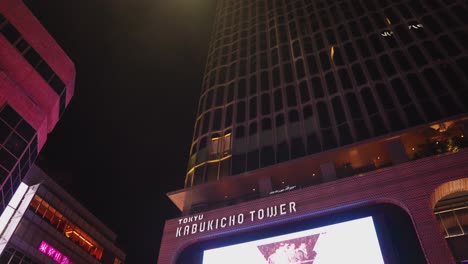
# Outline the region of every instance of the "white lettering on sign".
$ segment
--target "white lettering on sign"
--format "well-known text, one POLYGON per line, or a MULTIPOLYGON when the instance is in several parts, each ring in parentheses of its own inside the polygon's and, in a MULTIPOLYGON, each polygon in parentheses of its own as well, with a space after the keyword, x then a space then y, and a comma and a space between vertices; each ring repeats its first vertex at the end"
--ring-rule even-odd
MULTIPOLYGON (((244 224, 246 216, 243 212, 239 214, 235 214, 219 218, 202 221, 204 218, 203 214, 178 219, 179 227, 176 228, 176 238, 215 230, 238 225, 244 224)), ((260 221, 282 215, 296 213, 296 202, 290 202, 263 208, 253 210, 248 213, 249 222, 260 221)))
MULTIPOLYGON (((425 27, 421 24, 410 24, 408 27, 409 30, 418 29, 425 27)), ((395 33, 392 31, 383 31, 385 32, 381 33, 382 36, 387 37, 391 36, 395 33)))

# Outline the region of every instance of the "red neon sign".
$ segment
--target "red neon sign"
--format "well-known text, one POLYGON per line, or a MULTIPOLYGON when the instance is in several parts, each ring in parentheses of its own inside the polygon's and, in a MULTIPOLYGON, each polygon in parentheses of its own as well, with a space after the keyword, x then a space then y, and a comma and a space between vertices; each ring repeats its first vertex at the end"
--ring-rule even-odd
POLYGON ((47 255, 51 258, 56 262, 60 264, 72 264, 74 263, 70 261, 67 256, 64 255, 59 251, 44 241, 43 240, 39 246, 38 250, 43 253, 47 255))

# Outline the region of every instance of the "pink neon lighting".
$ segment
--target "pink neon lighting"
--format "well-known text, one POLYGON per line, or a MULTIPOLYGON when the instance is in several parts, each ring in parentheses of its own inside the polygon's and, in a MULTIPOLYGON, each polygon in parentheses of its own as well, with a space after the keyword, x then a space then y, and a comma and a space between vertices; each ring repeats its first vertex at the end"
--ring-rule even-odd
POLYGON ((39 251, 47 255, 51 258, 56 262, 60 264, 72 264, 74 263, 70 261, 67 256, 64 255, 56 249, 54 248, 46 242, 44 241, 42 241, 38 248, 39 251))

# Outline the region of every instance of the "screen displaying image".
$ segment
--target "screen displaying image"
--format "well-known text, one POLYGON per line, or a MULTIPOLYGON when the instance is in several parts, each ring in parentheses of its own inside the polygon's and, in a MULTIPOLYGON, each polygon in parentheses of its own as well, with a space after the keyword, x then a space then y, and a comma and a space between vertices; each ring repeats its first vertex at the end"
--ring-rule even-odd
POLYGON ((216 264, 220 263, 227 264, 241 263, 246 264, 297 264, 301 263, 314 264, 339 264, 337 263, 375 264, 384 263, 372 217, 367 217, 354 220, 307 230, 234 245, 207 250, 203 252, 203 264, 216 264))

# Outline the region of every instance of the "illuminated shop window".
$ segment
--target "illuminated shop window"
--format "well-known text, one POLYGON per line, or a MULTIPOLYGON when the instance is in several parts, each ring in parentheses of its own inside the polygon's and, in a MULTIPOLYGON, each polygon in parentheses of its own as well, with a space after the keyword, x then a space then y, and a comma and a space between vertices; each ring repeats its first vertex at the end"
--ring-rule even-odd
POLYGON ((85 250, 91 255, 97 259, 101 260, 103 252, 103 248, 92 238, 82 230, 70 221, 48 203, 40 197, 36 195, 31 202, 29 208, 42 218, 48 221, 48 223, 55 227, 58 231, 62 232, 65 236, 85 250))
POLYGON ((211 139, 210 150, 210 154, 219 156, 223 156, 229 153, 231 146, 231 133, 229 133, 221 137, 216 137, 211 139))

